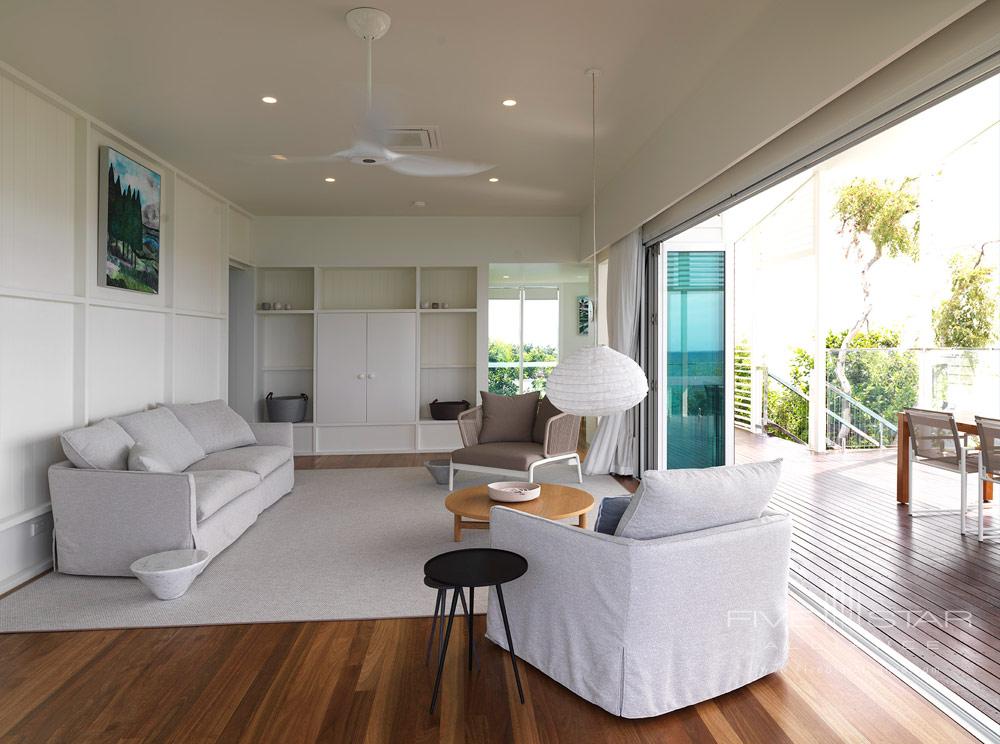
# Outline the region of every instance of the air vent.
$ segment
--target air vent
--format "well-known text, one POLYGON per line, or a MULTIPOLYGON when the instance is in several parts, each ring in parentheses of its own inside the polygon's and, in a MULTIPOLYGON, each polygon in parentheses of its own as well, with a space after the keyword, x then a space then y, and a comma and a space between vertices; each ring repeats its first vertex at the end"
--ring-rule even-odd
POLYGON ((438 129, 435 125, 425 127, 396 127, 388 129, 383 132, 385 146, 392 150, 413 152, 424 151, 435 151, 439 149, 440 145, 438 129))

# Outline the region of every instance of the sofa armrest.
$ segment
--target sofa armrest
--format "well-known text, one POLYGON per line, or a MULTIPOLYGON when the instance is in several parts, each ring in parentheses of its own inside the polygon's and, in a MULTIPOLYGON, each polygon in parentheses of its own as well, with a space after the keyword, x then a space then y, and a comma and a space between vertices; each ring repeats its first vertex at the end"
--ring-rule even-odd
MULTIPOLYGON (((629 540, 600 534, 503 507, 494 507, 491 512, 490 531, 492 547, 513 551, 527 558, 528 570, 524 576, 502 587, 516 654, 552 678, 608 710, 618 710, 630 586, 629 540)), ((495 592, 490 593, 486 636, 504 649, 508 648, 495 592)))
POLYGON ((162 551, 195 547, 196 509, 194 478, 189 473, 158 473, 77 469, 66 461, 50 467, 48 472, 54 525, 57 570, 64 573, 113 576, 131 576, 130 565, 138 558, 162 551))
POLYGON ((291 423, 283 422, 268 422, 266 423, 250 423, 249 425, 259 445, 275 445, 293 448, 293 427, 291 423))
POLYGON ((545 458, 576 452, 579 444, 580 424, 580 417, 572 414, 562 413, 550 418, 546 424, 545 439, 543 450, 545 458))
POLYGON ((464 447, 468 447, 478 445, 478 439, 482 425, 482 406, 477 406, 459 414, 457 420, 464 447))

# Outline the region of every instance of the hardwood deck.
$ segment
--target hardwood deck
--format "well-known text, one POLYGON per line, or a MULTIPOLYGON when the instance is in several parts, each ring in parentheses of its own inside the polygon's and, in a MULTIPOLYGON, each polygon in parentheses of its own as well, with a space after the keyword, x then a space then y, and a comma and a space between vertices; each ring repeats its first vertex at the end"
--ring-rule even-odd
MULTIPOLYGON (((795 580, 840 610, 952 691, 996 721, 1000 719, 1000 548, 996 542, 979 543, 974 535, 960 536, 958 515, 940 515, 911 518, 895 498, 895 452, 831 453, 816 456, 798 445, 737 430, 737 462, 784 457, 783 475, 772 504, 794 516, 792 571, 795 580)), ((959 500, 958 476, 917 467, 914 479, 917 503, 924 507, 957 508, 959 500)), ((974 479, 970 479, 970 493, 974 493, 974 479)))

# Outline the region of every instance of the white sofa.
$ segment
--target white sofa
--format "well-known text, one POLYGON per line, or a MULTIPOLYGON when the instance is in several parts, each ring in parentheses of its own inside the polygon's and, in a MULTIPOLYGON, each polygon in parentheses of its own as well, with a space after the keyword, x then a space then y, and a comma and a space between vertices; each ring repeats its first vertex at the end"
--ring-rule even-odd
POLYGON ((129 565, 140 557, 162 551, 186 548, 204 549, 214 558, 248 529, 265 510, 294 488, 294 470, 291 423, 247 424, 221 400, 183 406, 166 406, 104 421, 62 435, 63 448, 70 459, 49 467, 49 481, 54 522, 54 566, 61 573, 112 576, 131 576, 129 565), (158 472, 134 470, 138 467, 150 467, 158 472))
MULTIPOLYGON (((788 655, 787 593, 791 524, 788 515, 767 511, 758 519, 654 539, 639 540, 592 532, 502 507, 492 508, 490 530, 493 547, 514 551, 528 559, 528 573, 503 588, 516 655, 575 693, 615 715, 630 718, 655 716, 724 694, 783 667, 788 655)), ((486 637, 506 650, 508 645, 494 591, 490 593, 486 637)))

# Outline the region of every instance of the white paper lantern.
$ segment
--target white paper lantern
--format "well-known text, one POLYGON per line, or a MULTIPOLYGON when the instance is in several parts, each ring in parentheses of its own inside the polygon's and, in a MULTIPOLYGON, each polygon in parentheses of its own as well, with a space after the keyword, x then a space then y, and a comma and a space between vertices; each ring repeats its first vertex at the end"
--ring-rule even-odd
POLYGON ((648 383, 644 373, 635 361, 606 345, 581 348, 556 366, 546 384, 546 395, 560 411, 581 416, 602 416, 627 411, 644 399, 648 392, 648 383))

